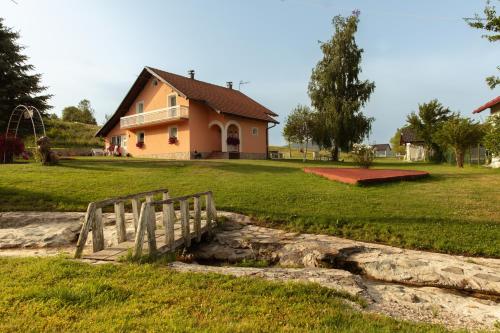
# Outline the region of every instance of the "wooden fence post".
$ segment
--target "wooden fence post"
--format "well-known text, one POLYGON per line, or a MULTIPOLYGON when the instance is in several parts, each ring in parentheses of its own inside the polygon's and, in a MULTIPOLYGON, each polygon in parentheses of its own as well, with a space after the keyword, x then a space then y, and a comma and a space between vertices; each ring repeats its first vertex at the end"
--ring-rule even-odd
POLYGON ((174 251, 174 240, 175 242, 174 235, 174 225, 176 218, 174 204, 173 202, 167 204, 163 204, 163 220, 165 231, 165 241, 170 251, 174 251))
POLYGON ((148 214, 146 206, 146 203, 143 203, 141 207, 139 218, 138 228, 135 237, 134 256, 139 258, 142 254, 144 239, 144 235, 147 228, 147 220, 148 214))
POLYGON ((93 222, 95 214, 96 208, 95 204, 92 201, 88 206, 87 212, 86 212, 84 220, 77 244, 77 247, 75 253, 75 258, 81 258, 82 253, 86 242, 89 230, 93 222))
POLYGON ((132 206, 133 217, 134 231, 137 232, 138 222, 139 224, 139 218, 140 202, 138 198, 134 198, 131 200, 132 206))
POLYGON ((114 204, 114 208, 116 220, 117 241, 120 243, 126 241, 126 225, 125 220, 124 203, 122 202, 118 202, 114 204))
POLYGON ((206 224, 207 222, 207 228, 211 230, 212 224, 213 215, 212 217, 213 210, 212 207, 212 193, 210 192, 208 192, 206 196, 206 207, 205 205, 207 219, 206 224))
POLYGON ((184 199, 180 201, 181 218, 182 234, 184 239, 184 243, 185 247, 189 247, 191 243, 190 229, 189 224, 189 205, 188 200, 184 199))
POLYGON ((201 209, 200 200, 199 196, 195 196, 194 199, 194 230, 197 242, 200 242, 201 238, 201 209))
POLYGON ((104 248, 104 234, 102 218, 102 208, 98 208, 95 212, 95 216, 94 221, 92 228, 92 238, 93 252, 97 252, 103 250, 104 248))

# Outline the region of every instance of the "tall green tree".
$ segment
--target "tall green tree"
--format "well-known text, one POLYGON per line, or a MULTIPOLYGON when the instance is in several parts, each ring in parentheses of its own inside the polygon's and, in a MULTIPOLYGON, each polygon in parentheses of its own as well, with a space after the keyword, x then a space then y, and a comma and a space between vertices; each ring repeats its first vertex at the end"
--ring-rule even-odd
POLYGON ((313 69, 308 89, 312 104, 317 109, 314 136, 314 141, 323 147, 331 149, 332 159, 338 162, 339 148, 348 151, 353 143, 361 142, 369 133, 374 119, 365 116, 361 110, 376 87, 374 82, 359 79, 363 49, 358 47, 355 38, 359 21, 359 12, 355 12, 350 17, 335 16, 333 20, 334 33, 331 39, 321 44, 321 49, 323 53, 323 57, 313 69))
MULTIPOLYGON (((483 12, 483 17, 477 14, 472 18, 465 18, 466 22, 473 28, 483 30, 488 33, 482 36, 491 42, 496 42, 500 41, 500 15, 497 15, 495 6, 491 4, 490 0, 486 1, 486 6, 483 12)), ((485 79, 490 88, 493 89, 498 85, 500 85, 500 76, 493 75, 485 79)), ((500 65, 496 69, 500 71, 500 65)))
POLYGON ((96 125, 97 123, 94 116, 94 111, 91 105, 89 100, 85 99, 80 101, 77 107, 73 106, 65 107, 62 112, 62 118, 64 121, 85 123, 88 124, 96 125))
POLYGON ((82 122, 84 123, 96 125, 97 123, 94 115, 95 113, 94 109, 93 109, 89 100, 88 99, 84 99, 79 102, 78 107, 82 113, 82 122))
POLYGON ((313 111, 307 106, 299 105, 295 107, 285 121, 285 125, 283 130, 283 134, 286 140, 290 143, 296 143, 302 145, 304 148, 303 156, 303 160, 305 160, 307 155, 308 146, 312 139, 314 124, 313 119, 313 111))
POLYGON ((19 33, 14 31, 3 24, 3 19, 0 17, 0 132, 5 131, 11 112, 17 105, 22 104, 36 107, 44 116, 51 107, 48 102, 52 95, 48 94, 44 94, 47 88, 41 85, 41 74, 32 74, 34 66, 27 63, 28 57, 22 53, 24 47, 18 44, 19 33))
POLYGON ((445 108, 436 98, 427 103, 418 104, 418 112, 412 112, 407 118, 408 126, 413 129, 416 133, 424 142, 426 150, 426 160, 429 160, 430 156, 429 154, 432 150, 434 160, 441 161, 442 157, 442 151, 439 145, 435 141, 433 137, 442 124, 453 116, 452 112, 447 108, 445 108))
POLYGON ((449 147, 453 149, 455 153, 457 167, 463 168, 464 164, 465 151, 473 145, 477 145, 482 139, 484 135, 484 126, 468 118, 462 118, 458 116, 454 116, 443 123, 439 130, 434 135, 434 140, 444 147, 449 147))
POLYGON ((486 132, 483 140, 483 144, 493 156, 500 157, 500 114, 494 114, 489 117, 487 123, 484 125, 486 126, 485 131, 486 132))
POLYGON ((396 132, 392 138, 390 139, 390 143, 392 151, 397 154, 405 154, 406 150, 405 146, 403 145, 401 145, 401 135, 402 129, 398 128, 396 131, 396 132))

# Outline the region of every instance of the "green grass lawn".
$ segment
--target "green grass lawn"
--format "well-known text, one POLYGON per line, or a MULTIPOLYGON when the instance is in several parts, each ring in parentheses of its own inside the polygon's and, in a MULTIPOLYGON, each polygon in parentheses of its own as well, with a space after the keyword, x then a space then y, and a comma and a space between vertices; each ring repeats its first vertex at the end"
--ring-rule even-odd
POLYGON ((341 332, 446 332, 442 327, 397 321, 384 316, 359 312, 344 302, 346 296, 313 284, 276 283, 250 278, 235 278, 212 274, 190 274, 176 273, 157 265, 137 265, 133 264, 111 265, 89 265, 60 258, 42 259, 0 259, 0 332, 127 332, 131 331, 148 332, 176 332, 199 331, 234 332, 302 332, 306 331, 341 332))
POLYGON ((329 162, 301 162, 296 160, 274 161, 174 161, 110 158, 83 158, 72 160, 62 160, 59 166, 45 167, 33 163, 0 165, 0 211, 19 210, 35 210, 84 211, 89 201, 164 187, 170 189, 172 195, 182 195, 210 189, 214 191, 217 209, 239 212, 255 216, 266 225, 306 232, 325 233, 354 239, 419 249, 425 249, 450 253, 480 255, 500 257, 500 171, 479 167, 467 167, 461 170, 452 166, 423 164, 410 164, 388 160, 377 160, 376 168, 404 168, 429 171, 432 176, 424 180, 392 183, 363 187, 334 182, 302 171, 303 166, 335 166, 329 162))

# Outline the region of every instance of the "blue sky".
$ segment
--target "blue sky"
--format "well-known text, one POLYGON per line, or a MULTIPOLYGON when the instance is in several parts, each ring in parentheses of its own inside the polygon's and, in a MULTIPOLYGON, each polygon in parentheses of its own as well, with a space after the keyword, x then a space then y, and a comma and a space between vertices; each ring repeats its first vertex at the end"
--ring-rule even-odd
MULTIPOLYGON (((184 75, 193 68, 198 79, 222 85, 227 81, 250 81, 242 91, 280 115, 279 120, 283 123, 290 110, 299 103, 309 104, 307 87, 312 69, 321 57, 318 41, 330 38, 332 31, 331 19, 337 14, 348 15, 355 9, 362 11, 357 41, 364 50, 362 77, 376 82, 376 89, 365 109, 366 114, 376 118, 369 142, 385 143, 405 121, 406 115, 417 108, 419 103, 436 98, 451 109, 470 115, 471 110, 498 95, 499 89, 492 91, 485 85, 484 78, 494 73, 500 62, 500 43, 493 44, 482 38, 481 32, 468 27, 462 19, 483 11, 485 0, 421 0, 417 1, 385 0, 346 1, 326 0, 184 0, 180 1, 68 0, 14 0, 0 0, 0 17, 6 19, 4 23, 21 33, 21 43, 27 47, 25 51, 54 96, 51 103, 59 115, 63 107, 76 104, 83 98, 91 99, 98 121, 102 122, 105 114, 114 112, 142 68, 147 65, 184 75)), ((280 125, 270 131, 270 143, 284 144, 280 125)))

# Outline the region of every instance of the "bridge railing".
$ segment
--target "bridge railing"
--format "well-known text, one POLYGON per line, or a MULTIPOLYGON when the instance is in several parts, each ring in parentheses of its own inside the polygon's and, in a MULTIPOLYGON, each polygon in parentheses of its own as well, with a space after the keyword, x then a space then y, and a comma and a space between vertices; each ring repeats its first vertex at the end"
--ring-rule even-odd
POLYGON ((149 200, 143 203, 141 207, 133 254, 137 257, 143 254, 144 237, 147 233, 149 254, 154 254, 158 251, 156 241, 156 207, 161 207, 162 222, 165 230, 165 245, 169 251, 174 251, 177 246, 183 245, 189 248, 193 237, 198 243, 201 239, 202 229, 202 198, 204 198, 204 209, 206 218, 204 227, 208 230, 212 229, 217 220, 217 213, 213 195, 214 194, 210 191, 172 198, 165 198, 159 201, 153 201, 149 200), (181 239, 180 244, 176 244, 174 225, 177 219, 175 208, 177 203, 180 209, 181 239), (193 217, 193 236, 190 229, 191 227, 190 219, 193 217), (192 200, 193 213, 191 215, 190 204, 192 200))
POLYGON ((132 206, 133 220, 134 228, 136 235, 140 218, 140 207, 142 200, 153 203, 154 195, 162 194, 162 199, 165 200, 169 199, 168 189, 159 189, 157 190, 149 191, 92 202, 88 206, 80 234, 77 243, 75 254, 75 258, 81 258, 88 236, 89 232, 92 231, 92 240, 93 252, 97 252, 103 250, 105 246, 104 237, 104 227, 102 219, 102 209, 109 206, 114 206, 114 210, 116 221, 117 242, 119 243, 127 241, 126 232, 125 207, 125 203, 130 201, 132 206))

